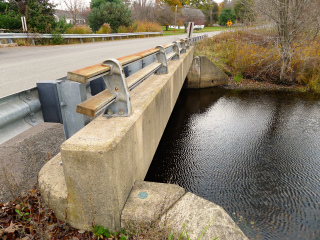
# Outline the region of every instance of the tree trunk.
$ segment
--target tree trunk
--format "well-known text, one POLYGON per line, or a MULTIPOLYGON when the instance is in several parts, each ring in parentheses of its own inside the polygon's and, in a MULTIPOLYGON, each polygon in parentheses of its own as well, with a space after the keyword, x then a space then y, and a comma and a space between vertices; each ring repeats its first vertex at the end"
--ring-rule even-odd
POLYGON ((166 25, 166 31, 168 31, 168 27, 170 26, 166 25))
POLYGON ((279 0, 279 29, 278 29, 280 37, 280 41, 281 47, 280 46, 282 63, 280 75, 280 82, 283 83, 288 83, 288 72, 289 66, 291 61, 290 58, 290 50, 291 46, 289 36, 289 28, 288 17, 289 4, 289 0, 279 0))

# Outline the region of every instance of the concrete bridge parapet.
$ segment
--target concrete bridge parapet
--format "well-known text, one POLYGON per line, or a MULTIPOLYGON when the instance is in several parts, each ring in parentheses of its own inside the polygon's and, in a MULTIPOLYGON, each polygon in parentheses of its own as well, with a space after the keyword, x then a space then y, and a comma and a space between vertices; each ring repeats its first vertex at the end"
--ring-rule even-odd
POLYGON ((100 225, 116 230, 120 229, 120 216, 123 208, 133 186, 136 181, 143 181, 180 92, 193 59, 194 48, 190 47, 185 54, 181 55, 180 60, 171 61, 168 67, 168 74, 151 76, 141 84, 130 92, 132 108, 131 117, 107 118, 99 116, 85 127, 61 145, 61 156, 59 155, 46 164, 39 174, 39 186, 46 202, 56 213, 57 217, 68 222, 75 228, 90 230, 92 225, 100 225), (57 174, 56 178, 52 175, 55 171, 57 174), (63 164, 61 168, 60 163, 60 156, 63 164))

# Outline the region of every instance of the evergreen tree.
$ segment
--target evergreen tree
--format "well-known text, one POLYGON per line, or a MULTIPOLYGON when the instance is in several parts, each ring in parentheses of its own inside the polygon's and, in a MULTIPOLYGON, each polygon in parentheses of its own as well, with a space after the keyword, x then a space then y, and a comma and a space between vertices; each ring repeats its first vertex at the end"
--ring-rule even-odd
POLYGON ((231 8, 225 8, 224 10, 223 8, 219 16, 219 25, 222 26, 226 26, 228 21, 231 20, 233 22, 234 22, 236 18, 235 14, 232 10, 231 8))
POLYGON ((15 10, 13 3, 12 5, 12 2, 5 2, 4 0, 0 0, 0 28, 13 30, 20 29, 22 26, 19 11, 18 13, 16 8, 15 10))
POLYGON ((28 28, 32 28, 37 32, 45 33, 49 33, 51 31, 51 27, 54 22, 55 22, 53 14, 54 14, 54 9, 55 5, 51 4, 48 0, 26 0, 26 10, 25 12, 26 20, 28 28))
POLYGON ((89 24, 91 28, 93 31, 97 31, 104 23, 108 23, 114 32, 117 32, 118 27, 121 26, 129 26, 132 24, 133 20, 131 15, 131 11, 122 3, 110 2, 105 2, 100 5, 100 7, 92 9, 88 16, 89 24))

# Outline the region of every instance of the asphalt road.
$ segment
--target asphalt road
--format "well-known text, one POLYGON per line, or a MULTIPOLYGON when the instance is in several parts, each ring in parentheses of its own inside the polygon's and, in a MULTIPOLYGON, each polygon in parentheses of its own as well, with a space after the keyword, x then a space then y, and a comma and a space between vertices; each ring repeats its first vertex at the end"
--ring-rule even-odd
MULTIPOLYGON (((55 80, 66 76, 67 72, 99 63, 109 58, 117 58, 145 50, 186 37, 186 35, 177 35, 173 36, 168 36, 149 38, 144 38, 125 40, 92 43, 56 46, 34 46, 7 48, 0 48, 0 98, 28 89, 35 87, 37 82, 48 80, 55 80)), ((209 36, 215 35, 221 32, 209 32, 209 36)))

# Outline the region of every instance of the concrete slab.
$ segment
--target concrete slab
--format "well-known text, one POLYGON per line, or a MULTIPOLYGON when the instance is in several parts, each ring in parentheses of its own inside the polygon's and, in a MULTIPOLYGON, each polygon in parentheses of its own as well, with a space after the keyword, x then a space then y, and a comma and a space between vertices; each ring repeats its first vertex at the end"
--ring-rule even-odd
POLYGON ((187 193, 165 214, 161 218, 160 225, 172 229, 176 236, 179 236, 182 232, 186 232, 191 239, 197 239, 201 236, 200 240, 211 240, 217 238, 220 240, 248 240, 248 239, 225 211, 223 208, 191 193, 187 193))
POLYGON ((0 145, 0 202, 5 202, 23 194, 30 190, 36 183, 38 174, 43 165, 60 151, 60 145, 65 141, 63 127, 61 124, 53 123, 42 123, 31 128, 6 142, 0 145))
POLYGON ((143 181, 145 182, 136 182, 129 196, 121 215, 121 227, 124 228, 131 225, 137 225, 147 226, 157 220, 175 203, 185 194, 185 190, 178 185, 150 182, 143 181))

